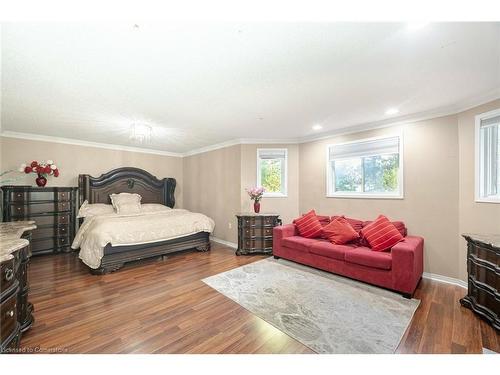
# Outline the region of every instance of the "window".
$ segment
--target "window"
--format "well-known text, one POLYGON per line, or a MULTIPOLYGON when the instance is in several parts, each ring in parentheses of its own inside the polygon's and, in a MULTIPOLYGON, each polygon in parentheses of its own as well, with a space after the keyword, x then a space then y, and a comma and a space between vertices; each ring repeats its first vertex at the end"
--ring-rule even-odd
POLYGON ((264 194, 265 197, 283 197, 287 196, 287 149, 257 149, 257 186, 262 186, 267 190, 264 194))
POLYGON ((403 198, 402 157, 400 135, 383 138, 369 139, 328 146, 327 175, 327 196, 332 197, 388 198, 403 198))
POLYGON ((500 109, 480 115, 476 117, 476 197, 476 201, 483 202, 493 202, 500 203, 500 109))

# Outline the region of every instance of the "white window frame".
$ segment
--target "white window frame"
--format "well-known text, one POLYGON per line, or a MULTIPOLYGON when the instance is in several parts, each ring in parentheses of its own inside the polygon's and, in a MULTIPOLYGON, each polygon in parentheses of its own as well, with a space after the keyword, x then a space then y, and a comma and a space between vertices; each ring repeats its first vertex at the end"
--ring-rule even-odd
POLYGON ((283 174, 283 181, 282 192, 276 193, 264 192, 263 197, 270 198, 281 198, 288 197, 287 193, 288 171, 288 148, 257 148, 257 186, 261 187, 261 164, 260 151, 276 151, 283 152, 284 150, 285 156, 283 166, 284 169, 283 174))
POLYGON ((360 139, 354 141, 332 144, 328 144, 326 148, 326 198, 344 198, 367 199, 404 199, 404 172, 403 168, 404 162, 404 141, 403 132, 395 134, 387 134, 382 136, 360 139), (375 193, 353 192, 335 192, 333 186, 329 186, 331 180, 333 183, 332 168, 330 168, 329 151, 331 147, 362 142, 379 140, 394 137, 398 137, 399 141, 399 157, 398 180, 398 186, 399 190, 396 194, 392 193, 375 193))
POLYGON ((481 175, 482 177, 481 168, 482 168, 480 155, 481 153, 481 139, 480 134, 481 124, 481 120, 484 120, 500 115, 500 108, 495 110, 484 113, 475 116, 475 202, 482 203, 500 203, 500 195, 489 197, 482 197, 480 193, 481 191, 481 175))

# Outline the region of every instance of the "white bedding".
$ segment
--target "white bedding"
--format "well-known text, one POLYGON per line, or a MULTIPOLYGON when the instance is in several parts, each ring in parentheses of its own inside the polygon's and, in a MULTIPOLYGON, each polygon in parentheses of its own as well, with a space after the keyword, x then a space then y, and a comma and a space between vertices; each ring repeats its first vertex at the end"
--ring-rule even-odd
POLYGON ((79 258, 91 268, 95 269, 100 266, 104 248, 108 243, 115 246, 135 245, 163 241, 200 232, 212 232, 215 226, 214 220, 200 213, 195 213, 182 209, 172 209, 166 211, 131 214, 125 215, 116 213, 87 217, 79 229, 72 244, 73 249, 80 249, 79 258))

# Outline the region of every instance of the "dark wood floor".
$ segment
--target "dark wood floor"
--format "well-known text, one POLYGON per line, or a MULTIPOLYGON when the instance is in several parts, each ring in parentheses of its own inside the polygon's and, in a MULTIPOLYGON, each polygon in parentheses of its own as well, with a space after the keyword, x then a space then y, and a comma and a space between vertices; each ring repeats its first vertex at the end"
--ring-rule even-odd
MULTIPOLYGON (((74 253, 36 257, 32 258, 29 274, 31 287, 30 300, 35 306, 35 325, 23 336, 21 347, 35 348, 39 351, 60 351, 74 353, 311 353, 311 350, 203 283, 201 279, 263 258, 263 256, 234 256, 233 250, 214 243, 210 253, 185 252, 169 256, 167 260, 152 260, 127 266, 115 273, 102 276, 90 275, 74 253)), ((458 300, 466 292, 462 288, 423 279, 414 297, 423 300, 399 346, 397 353, 480 353, 483 346, 500 353, 500 337, 494 330, 468 310, 459 305, 458 300)))

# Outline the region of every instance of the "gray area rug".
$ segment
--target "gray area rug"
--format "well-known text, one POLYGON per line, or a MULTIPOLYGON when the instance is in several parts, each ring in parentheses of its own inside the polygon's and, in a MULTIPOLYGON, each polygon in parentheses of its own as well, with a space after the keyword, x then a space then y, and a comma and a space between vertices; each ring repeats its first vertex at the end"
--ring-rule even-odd
POLYGON ((203 282, 318 353, 394 353, 420 302, 415 299, 405 299, 400 295, 389 291, 281 259, 268 258, 263 260, 206 278, 203 282))

